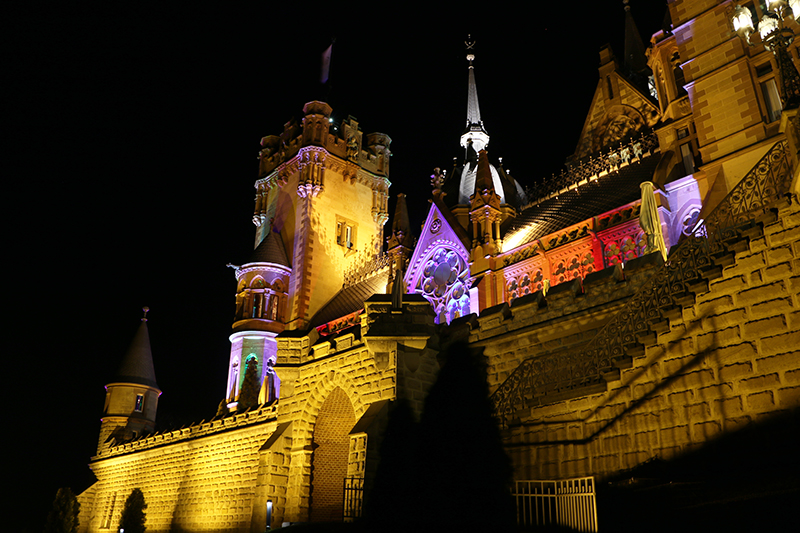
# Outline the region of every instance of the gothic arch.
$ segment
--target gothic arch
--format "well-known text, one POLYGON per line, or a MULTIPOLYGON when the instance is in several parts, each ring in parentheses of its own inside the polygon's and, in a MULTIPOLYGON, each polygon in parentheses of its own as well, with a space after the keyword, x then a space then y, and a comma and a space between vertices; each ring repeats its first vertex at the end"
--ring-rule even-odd
POLYGON ((331 370, 318 381, 309 394, 306 400, 300 420, 309 424, 317 418, 321 406, 331 391, 338 387, 342 389, 350 400, 355 413, 356 419, 360 418, 366 410, 368 406, 363 404, 355 384, 346 376, 340 372, 335 370, 331 370))
POLYGON ((350 432, 356 422, 355 412, 349 397, 341 387, 335 387, 328 395, 320 407, 311 438, 312 442, 311 489, 310 498, 311 510, 309 518, 311 522, 322 522, 339 521, 343 519, 344 481, 347 474, 348 459, 350 443, 350 432))

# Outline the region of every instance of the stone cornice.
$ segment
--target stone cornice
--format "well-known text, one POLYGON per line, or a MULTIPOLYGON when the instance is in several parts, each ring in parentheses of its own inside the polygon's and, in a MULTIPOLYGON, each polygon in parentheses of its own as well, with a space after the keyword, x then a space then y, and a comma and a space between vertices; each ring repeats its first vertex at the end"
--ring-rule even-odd
POLYGON ((295 156, 280 165, 267 176, 256 181, 254 185, 255 189, 269 189, 275 186, 282 186, 287 183, 290 177, 308 165, 314 165, 324 169, 329 169, 343 176, 344 180, 353 183, 359 183, 367 186, 374 190, 388 193, 391 183, 387 177, 375 174, 365 169, 355 162, 343 159, 331 153, 324 148, 316 146, 307 146, 299 149, 295 156))

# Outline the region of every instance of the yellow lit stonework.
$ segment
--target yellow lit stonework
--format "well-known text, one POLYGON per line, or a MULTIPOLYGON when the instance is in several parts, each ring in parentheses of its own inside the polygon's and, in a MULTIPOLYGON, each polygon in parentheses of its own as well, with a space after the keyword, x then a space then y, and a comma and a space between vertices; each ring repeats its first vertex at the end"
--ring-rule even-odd
POLYGON ((773 55, 762 47, 748 48, 732 28, 730 2, 675 0, 668 3, 674 32, 653 34, 645 59, 658 99, 632 81, 609 47, 601 49, 599 77, 569 170, 548 187, 525 191, 481 149, 488 140, 478 109, 474 73, 483 59, 471 53, 468 158, 449 183, 437 168, 429 214, 418 237, 399 198, 387 254, 381 255, 388 212, 390 143, 387 134, 364 134, 351 116, 336 131, 330 126, 331 107, 323 102, 307 102, 301 119, 288 122, 281 134, 262 138, 253 220, 256 226, 253 258, 234 267, 236 305, 225 394, 216 417, 177 430, 154 433, 158 395, 154 377, 109 382, 97 453, 89 464, 98 481, 81 495, 80 532, 114 531, 129 491, 138 486, 147 500, 147 531, 264 532, 267 501, 272 501, 272 528, 287 522, 341 520, 351 515, 344 492, 345 480, 370 491, 388 410, 394 400, 407 399, 417 416, 440 368, 437 356, 458 338, 484 351, 491 394, 517 480, 559 480, 593 475, 599 483, 655 459, 671 460, 726 435, 800 408, 800 219, 798 159, 800 132, 796 109, 771 121, 762 86, 777 75, 773 55), (707 263, 699 266, 682 255, 687 243, 702 242, 724 213, 742 215, 749 225, 737 226, 707 263), (607 198, 620 183, 633 188, 633 196, 583 213, 587 190, 607 198), (243 406, 246 365, 255 365, 260 387, 254 406, 243 406), (642 182, 652 183, 655 222, 640 223, 642 182), (669 259, 651 249, 652 237, 642 227, 661 227, 669 259), (586 380, 594 356, 608 347, 613 354, 586 380), (459 199, 460 176, 469 174, 478 188, 459 199), (563 371, 557 383, 543 380, 554 369, 563 371), (769 183, 739 194, 747 183, 769 183), (683 285, 686 272, 697 275, 683 285))

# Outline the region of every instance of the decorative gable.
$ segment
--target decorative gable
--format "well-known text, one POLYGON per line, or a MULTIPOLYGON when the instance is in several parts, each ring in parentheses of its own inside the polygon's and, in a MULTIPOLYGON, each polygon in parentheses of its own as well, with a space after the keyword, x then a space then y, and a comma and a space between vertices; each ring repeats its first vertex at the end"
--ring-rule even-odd
POLYGON ((460 233, 452 225, 452 217, 446 216, 443 210, 447 208, 435 201, 432 205, 404 277, 408 293, 422 294, 431 304, 436 314, 436 323, 448 323, 454 319, 472 312, 470 293, 469 251, 460 233))
POLYGON ((574 155, 576 161, 594 154, 605 153, 618 147, 621 142, 645 132, 654 126, 659 121, 660 113, 657 105, 643 94, 618 72, 614 70, 605 74, 599 81, 574 155))

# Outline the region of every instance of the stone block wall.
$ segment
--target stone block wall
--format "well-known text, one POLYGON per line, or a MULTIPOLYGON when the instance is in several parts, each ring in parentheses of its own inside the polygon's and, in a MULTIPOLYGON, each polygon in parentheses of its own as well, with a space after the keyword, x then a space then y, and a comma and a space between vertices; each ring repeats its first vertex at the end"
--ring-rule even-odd
POLYGON ((602 326, 624 306, 627 299, 634 294, 662 263, 659 254, 651 254, 628 262, 626 267, 614 266, 589 275, 583 280, 579 279, 557 285, 544 296, 541 291, 516 299, 511 307, 505 304, 484 311, 477 319, 477 326, 471 330, 468 337, 470 345, 484 348, 484 354, 488 359, 488 380, 490 392, 494 392, 519 365, 523 360, 535 354, 540 355, 583 345, 594 337, 602 326))
MULTIPOLYGON (((710 290, 670 320, 670 328, 646 344, 644 354, 634 358, 632 366, 621 371, 620 379, 610 383, 604 392, 542 405, 520 413, 522 419, 509 427, 505 441, 514 462, 516 479, 553 479, 592 475, 602 478, 636 466, 654 457, 669 459, 704 445, 721 435, 800 407, 800 209, 796 203, 781 209, 778 221, 765 225, 762 235, 750 240, 747 250, 737 253, 733 264, 724 268, 722 277, 710 282, 710 290)), ((524 336, 519 336, 517 350, 525 351, 524 336)), ((501 366, 502 358, 494 356, 494 368, 501 366)))
MULTIPOLYGON (((314 344, 308 337, 279 339, 277 371, 281 377, 281 399, 277 404, 176 430, 157 434, 103 449, 90 465, 99 481, 80 496, 82 531, 114 531, 125 500, 133 488, 141 488, 148 503, 147 517, 148 531, 169 531, 177 527, 187 530, 215 530, 246 533, 265 530, 267 500, 273 501, 273 527, 285 521, 308 521, 313 487, 314 441, 318 415, 326 400, 336 395, 341 408, 353 413, 345 427, 334 428, 334 433, 344 435, 343 471, 350 475, 364 475, 369 448, 374 448, 372 428, 380 425, 362 424, 368 429, 350 437, 348 433, 374 402, 394 399, 397 394, 397 352, 378 362, 359 335, 344 334, 332 341, 314 344)), ((429 368, 429 356, 418 365, 429 368)))
POLYGON ((84 531, 116 530, 125 501, 133 488, 141 488, 147 504, 147 531, 169 531, 179 528, 186 530, 215 529, 219 530, 249 532, 258 470, 258 450, 277 426, 274 421, 229 430, 196 439, 179 440, 176 436, 173 442, 132 453, 121 453, 94 461, 91 466, 99 481, 81 497, 82 503, 80 522, 84 531))

